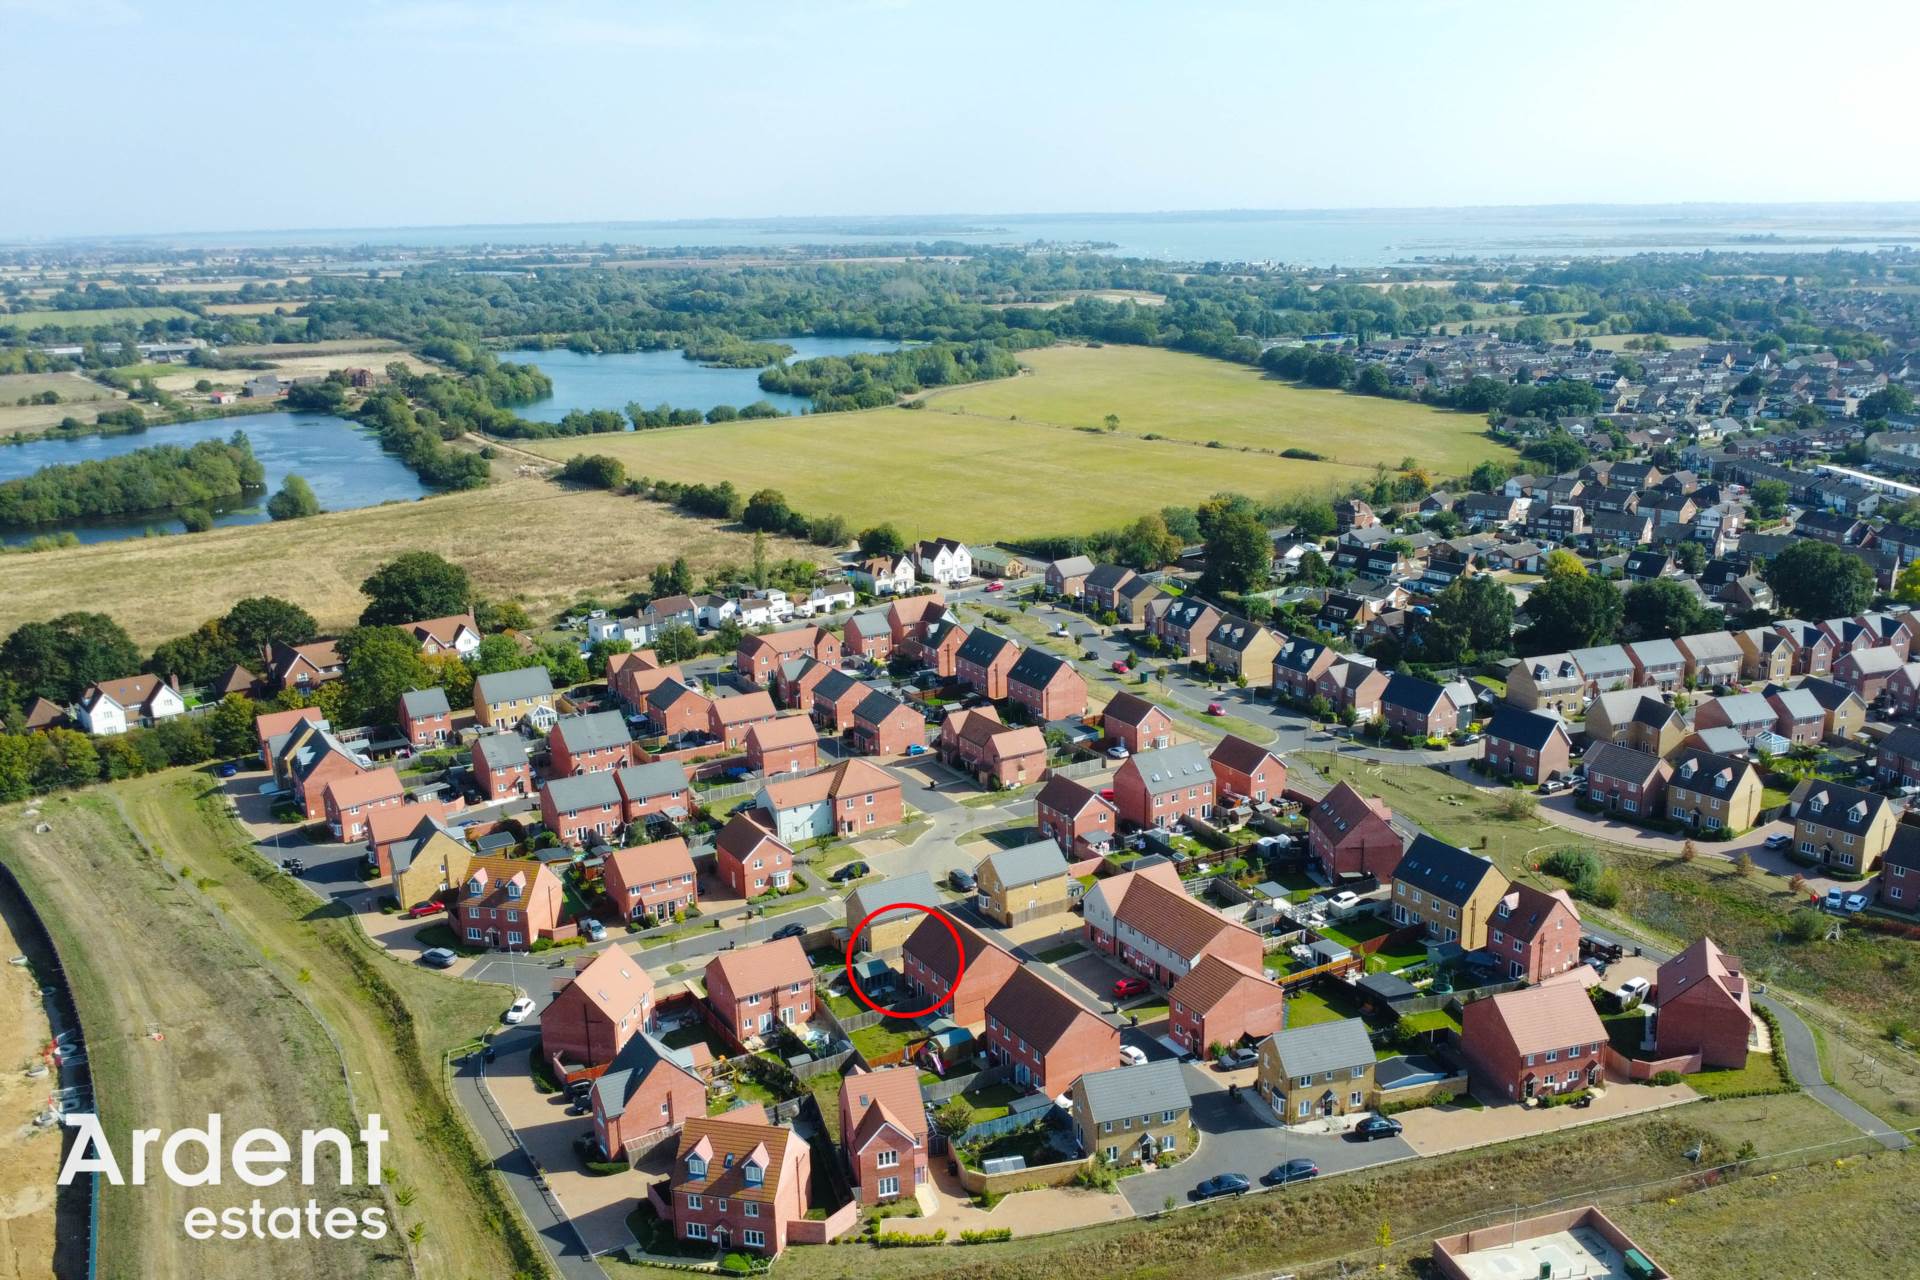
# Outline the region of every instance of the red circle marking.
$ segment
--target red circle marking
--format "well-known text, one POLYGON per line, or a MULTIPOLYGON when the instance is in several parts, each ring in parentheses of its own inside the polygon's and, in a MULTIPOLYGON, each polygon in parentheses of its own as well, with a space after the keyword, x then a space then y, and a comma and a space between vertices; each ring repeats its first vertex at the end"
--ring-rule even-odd
POLYGON ((913 1019, 937 1012, 954 1000, 965 969, 964 949, 959 935, 952 921, 938 908, 916 903, 890 903, 875 909, 862 918, 850 933, 846 955, 845 966, 851 988, 857 997, 867 1008, 894 1018, 913 1019), (861 987, 853 968, 853 960, 859 939, 876 916, 889 912, 903 909, 924 912, 940 922, 953 940, 956 957, 956 972, 945 996, 922 1009, 907 1011, 886 1010, 872 1001, 861 987))

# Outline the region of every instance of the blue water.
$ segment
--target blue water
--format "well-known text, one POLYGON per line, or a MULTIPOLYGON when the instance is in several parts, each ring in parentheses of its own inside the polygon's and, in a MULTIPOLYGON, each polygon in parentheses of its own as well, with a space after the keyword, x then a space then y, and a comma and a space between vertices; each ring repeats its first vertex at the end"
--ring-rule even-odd
POLYGON ((1379 266, 1422 258, 1465 256, 1494 257, 1618 256, 1640 252, 1811 251, 1920 244, 1920 207, 1913 204, 1683 205, 1649 206, 1585 205, 1404 209, 1208 211, 1159 213, 989 214, 901 217, 617 222, 194 233, 131 238, 196 248, 281 248, 290 246, 466 248, 536 246, 766 249, 950 241, 976 245, 1028 244, 1038 240, 1064 244, 1113 243, 1118 254, 1168 260, 1277 262, 1309 266, 1379 266))
MULTIPOLYGON (((722 404, 739 408, 763 399, 788 413, 801 413, 809 406, 806 398, 763 392, 758 385, 759 369, 709 368, 684 358, 679 350, 626 353, 584 354, 557 347, 550 350, 513 350, 499 352, 500 360, 538 365, 553 381, 554 393, 546 399, 513 408, 518 415, 532 421, 557 422, 570 411, 604 409, 623 411, 630 402, 652 409, 662 404, 704 412, 722 404)), ((795 360, 822 356, 888 352, 899 348, 899 342, 883 339, 820 337, 777 338, 796 349, 795 360)))
MULTIPOLYGON (((215 514, 216 527, 267 522, 265 501, 290 472, 306 478, 324 510, 342 510, 422 497, 431 492, 398 458, 382 450, 375 435, 359 425, 331 415, 275 412, 151 428, 144 432, 38 441, 0 448, 0 481, 24 477, 44 466, 113 457, 161 444, 188 446, 207 439, 226 440, 237 430, 245 432, 266 473, 266 490, 255 500, 215 514)), ((91 543, 141 536, 148 532, 181 533, 181 521, 165 515, 124 521, 102 521, 5 534, 7 544, 24 543, 39 534, 72 531, 82 542, 91 543)))

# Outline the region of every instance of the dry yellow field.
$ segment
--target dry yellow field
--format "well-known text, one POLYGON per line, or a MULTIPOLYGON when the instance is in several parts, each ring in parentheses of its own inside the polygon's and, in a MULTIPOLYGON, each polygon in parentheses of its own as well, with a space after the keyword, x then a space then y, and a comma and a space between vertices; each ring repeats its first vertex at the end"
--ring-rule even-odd
POLYGON ((414 372, 436 371, 438 367, 408 353, 391 351, 302 355, 284 359, 267 357, 273 366, 272 370, 210 370, 187 365, 178 365, 178 371, 155 377, 155 384, 162 390, 179 393, 192 390, 200 379, 207 379, 215 388, 240 389, 247 380, 271 371, 284 379, 324 375, 336 369, 363 367, 379 372, 389 363, 401 362, 414 372))
POLYGON ((296 314, 304 303, 299 299, 265 302, 221 303, 206 304, 203 309, 209 314, 220 315, 245 315, 272 314, 283 311, 290 315, 296 314))
MULTIPOLYGON (((567 491, 539 478, 516 477, 479 490, 283 523, 221 528, 201 534, 138 539, 0 557, 0 634, 28 620, 44 619, 78 607, 98 608, 116 617, 143 647, 182 633, 248 595, 276 594, 308 608, 326 629, 352 625, 364 603, 357 587, 375 566, 408 549, 432 550, 469 569, 479 592, 493 599, 519 599, 539 617, 592 592, 615 602, 644 583, 653 565, 683 554, 698 568, 723 562, 745 565, 751 558, 751 537, 705 521, 683 517, 658 504, 599 491, 567 491)), ((818 559, 825 553, 799 543, 774 541, 768 554, 818 559)))

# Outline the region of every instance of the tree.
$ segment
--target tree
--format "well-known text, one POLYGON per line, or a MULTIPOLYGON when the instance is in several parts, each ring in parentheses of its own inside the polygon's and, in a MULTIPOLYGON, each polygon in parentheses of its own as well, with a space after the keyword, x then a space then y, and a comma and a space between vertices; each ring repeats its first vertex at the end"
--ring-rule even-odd
POLYGON ((222 756, 237 756, 246 754, 255 748, 255 720, 260 710, 252 700, 239 693, 229 693, 223 697, 207 718, 215 749, 222 756))
POLYGON ((1873 573, 1863 561, 1832 544, 1805 538, 1796 540, 1768 563, 1763 574, 1775 593, 1779 608, 1785 615, 1812 618, 1848 617, 1866 610, 1875 588, 1873 573))
POLYGON ((683 623, 669 623, 661 628, 653 638, 651 645, 663 665, 688 661, 700 655, 702 643, 693 628, 683 623))
POLYGON ((1588 570, 1584 562, 1573 552, 1564 548, 1555 548, 1547 553, 1543 563, 1543 576, 1548 580, 1567 578, 1584 578, 1588 576, 1588 570))
POLYGON ((1503 655, 1510 647, 1514 607, 1513 598, 1502 583, 1484 575, 1458 578, 1441 592, 1424 623, 1417 632, 1423 658, 1430 662, 1452 664, 1473 661, 1476 657, 1503 655))
POLYGON ((282 521, 303 518, 321 513, 321 508, 317 498, 308 482, 300 475, 290 473, 285 479, 280 489, 269 499, 267 509, 272 521, 282 521))
POLYGON ((1304 538, 1320 539, 1331 535, 1337 531, 1338 523, 1331 501, 1322 499, 1304 499, 1282 511, 1283 518, 1294 524, 1294 535, 1304 538))
POLYGON ((693 588, 693 575, 689 564, 685 557, 677 557, 671 562, 654 565, 650 575, 650 593, 653 598, 690 594, 693 588))
POLYGON ((973 1123, 973 1109, 962 1096, 956 1095, 944 1103, 934 1114, 934 1125, 944 1135, 950 1139, 957 1138, 973 1123))
POLYGON ((443 653, 423 656, 430 682, 444 690, 450 704, 455 707, 470 705, 475 675, 473 666, 457 654, 443 653))
POLYGON ((1475 466, 1468 478, 1469 488, 1476 492, 1490 492, 1503 487, 1506 481, 1513 473, 1512 465, 1504 461, 1490 459, 1475 466))
POLYGON ((194 506, 182 509, 177 513, 185 532, 190 533, 206 532, 213 527, 213 514, 205 507, 194 506))
POLYGON ((1264 525, 1250 512, 1232 511, 1214 521, 1206 543, 1206 569, 1202 579, 1203 590, 1247 592, 1265 584, 1271 575, 1272 548, 1264 525))
POLYGON ((1690 539, 1680 543, 1676 548, 1674 554, 1675 559, 1681 569, 1690 576, 1697 577, 1704 568, 1707 561, 1706 548, 1702 543, 1690 539))
POLYGON ((1898 573, 1895 582, 1894 597, 1899 603, 1911 605, 1920 604, 1920 559, 1916 559, 1898 573))
POLYGON ((347 689, 347 712, 353 725, 385 725, 395 722, 400 695, 410 690, 430 686, 431 674, 415 640, 395 626, 358 626, 339 639, 338 646, 343 662, 343 676, 347 689))
POLYGON ((1915 407, 1915 397, 1906 387, 1896 383, 1879 388, 1861 399, 1856 410, 1858 418, 1869 421, 1883 420, 1891 416, 1907 416, 1913 414, 1915 407))
POLYGON ((62 614, 46 622, 25 623, 14 630, 0 646, 0 670, 14 679, 24 697, 41 696, 62 704, 73 703, 90 684, 137 673, 142 665, 139 652, 123 628, 106 614, 76 611, 62 614))
POLYGON ((565 483, 616 491, 625 485, 626 475, 624 463, 618 459, 607 455, 575 455, 567 460, 560 473, 559 479, 565 483))
POLYGON ((1379 396, 1390 396, 1393 391, 1391 377, 1384 366, 1378 363, 1368 363, 1360 368, 1354 377, 1351 389, 1356 393, 1379 396))
POLYGON ((1524 607, 1528 622, 1519 650, 1524 653, 1549 653, 1613 642, 1618 634, 1623 610, 1621 595, 1609 582, 1588 576, 1544 580, 1529 596, 1524 607))
POLYGON ((370 602, 359 618, 360 626, 394 625, 467 612, 474 598, 468 572, 432 552, 412 550, 375 570, 360 586, 370 602))
POLYGON ((1763 519, 1772 519, 1784 514, 1791 492, 1787 482, 1776 479, 1763 479, 1755 482, 1750 488, 1749 494, 1755 513, 1763 519))
POLYGON ((905 549, 904 539, 896 527, 890 523, 884 523, 862 531, 857 537, 861 554, 865 557, 898 557, 905 549))
POLYGON ((1712 614, 1680 581, 1664 578, 1635 585, 1626 592, 1622 605, 1622 614, 1628 638, 1635 640, 1670 639, 1707 630, 1713 626, 1712 614))
POLYGON ((258 661, 263 648, 275 643, 297 645, 312 641, 318 634, 318 622, 306 610, 283 599, 271 596, 252 596, 237 601, 221 620, 221 629, 235 649, 248 656, 235 661, 258 661))
POLYGON ((1110 433, 1115 432, 1119 429, 1120 424, 1120 420, 1117 414, 1109 413, 1103 418, 1103 425, 1106 431, 1110 433))
POLYGON ((742 513, 741 522, 745 529, 766 532, 783 532, 787 527, 793 514, 784 496, 778 490, 761 489, 750 496, 742 513))
POLYGON ((30 735, 37 747, 32 772, 32 785, 44 789, 61 789, 83 786, 99 780, 101 776, 100 758, 92 740, 85 734, 72 730, 55 728, 30 735))
POLYGON ((528 661, 513 637, 502 634, 484 636, 470 661, 472 671, 475 676, 515 670, 528 665, 528 661))
POLYGON ((1115 547, 1115 557, 1118 563, 1141 571, 1154 570, 1178 558, 1183 544, 1169 529, 1164 517, 1156 512, 1138 518, 1121 533, 1115 547))

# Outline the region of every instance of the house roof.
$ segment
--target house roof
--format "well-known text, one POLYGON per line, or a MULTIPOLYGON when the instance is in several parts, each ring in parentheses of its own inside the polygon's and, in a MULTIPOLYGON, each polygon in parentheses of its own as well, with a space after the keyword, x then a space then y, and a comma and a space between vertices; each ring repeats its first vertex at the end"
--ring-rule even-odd
POLYGON ((1166 719, 1166 712, 1152 703, 1130 692, 1123 690, 1115 693, 1102 712, 1105 721, 1138 727, 1152 714, 1157 711, 1166 719))
MULTIPOLYGON (((850 927, 878 909, 894 903, 914 904, 937 908, 944 904, 928 872, 917 871, 884 881, 863 883, 846 896, 847 921, 850 927)), ((925 913, 901 910, 886 913, 872 920, 870 927, 919 916, 925 913)))
POLYGON ((1401 672, 1396 672, 1390 678, 1381 698, 1382 706, 1395 706, 1423 716, 1429 714, 1446 694, 1442 685, 1401 672))
POLYGON ((145 708, 162 690, 175 688, 169 682, 154 674, 141 674, 122 678, 98 682, 84 691, 80 700, 82 705, 90 707, 98 703, 103 696, 123 708, 145 708))
POLYGON ((950 917, 946 923, 952 924, 953 934, 936 918, 929 916, 922 920, 904 944, 904 950, 935 973, 945 977, 950 986, 956 966, 953 933, 959 936, 967 973, 973 973, 980 954, 991 951, 1002 957, 1009 968, 1020 964, 1008 949, 962 920, 950 917))
POLYGON ((615 778, 622 793, 628 801, 633 802, 689 790, 690 785, 684 766, 676 761, 661 760, 637 765, 631 765, 616 771, 615 778))
POLYGON ((1165 948, 1190 962, 1222 935, 1235 930, 1252 931, 1189 896, 1176 882, 1171 886, 1154 876, 1135 876, 1130 879, 1113 911, 1115 920, 1160 943, 1165 948))
POLYGON ((862 1150, 883 1126, 891 1125, 911 1138, 916 1146, 925 1144, 927 1136, 926 1110, 916 1067, 908 1065, 853 1072, 843 1079, 840 1094, 841 1111, 853 1121, 843 1140, 849 1153, 862 1150))
POLYGON ((790 1129, 768 1123, 763 1107, 740 1108, 725 1115, 689 1118, 679 1136, 673 1186, 711 1195, 764 1202, 775 1202, 789 1142, 797 1140, 790 1129), (706 1160, 706 1178, 696 1180, 686 1175, 686 1158, 698 1150, 706 1160), (763 1183, 754 1187, 745 1182, 744 1169, 749 1162, 761 1165, 763 1183))
POLYGON ((1029 647, 1023 650, 1008 674, 1008 684, 1035 689, 1043 688, 1062 670, 1072 670, 1071 664, 1063 659, 1036 647, 1029 647))
POLYGON ((1288 1077, 1302 1077, 1373 1064, 1375 1053, 1365 1023, 1357 1018, 1344 1018, 1281 1030, 1268 1039, 1288 1077))
POLYGON ((1796 819, 1856 835, 1865 832, 1889 806, 1887 798, 1870 792, 1815 778, 1807 778, 1798 784, 1789 798, 1789 810, 1796 819))
POLYGON ((1582 758, 1589 778, 1600 777, 1611 778, 1644 785, 1658 773, 1663 762, 1660 756, 1615 743, 1602 741, 1592 744, 1582 758))
POLYGON ((873 725, 880 725, 889 717, 903 711, 907 712, 917 724, 924 726, 923 714, 889 694, 879 690, 872 690, 855 705, 854 715, 857 720, 873 725))
POLYGON ((1566 737, 1565 725, 1557 716, 1544 712, 1527 710, 1508 704, 1497 706, 1485 732, 1488 738, 1511 742, 1535 751, 1543 749, 1556 733, 1566 737))
POLYGON ((1586 681, 1592 682, 1630 675, 1632 670, 1632 662, 1624 646, 1616 644, 1573 649, 1569 655, 1577 665, 1586 681))
POLYGON ((1266 979, 1264 975, 1210 954, 1202 957, 1174 983, 1170 993, 1173 1000, 1188 1009, 1200 1014, 1205 1014, 1235 992, 1244 989, 1257 993, 1254 998, 1277 1003, 1284 998, 1283 989, 1266 979))
POLYGON ((1648 639, 1634 642, 1627 647, 1633 657, 1637 659, 1643 669, 1656 669, 1668 667, 1681 667, 1686 658, 1672 639, 1648 639))
POLYGON ((814 698, 836 706, 841 699, 856 690, 863 690, 868 688, 862 680, 842 670, 832 669, 819 679, 814 688, 814 698))
POLYGON ((1327 645, 1302 637, 1290 637, 1283 642, 1275 657, 1275 667, 1302 673, 1309 671, 1327 649, 1327 645))
POLYGON ((1052 837, 1041 837, 1028 843, 997 851, 985 857, 979 865, 982 870, 990 865, 1003 887, 1011 888, 1034 884, 1067 874, 1068 864, 1052 837))
POLYGON ((1656 1006, 1663 1006, 1671 1000, 1704 984, 1710 984, 1720 990, 1729 1000, 1743 1008, 1749 1008, 1749 990, 1739 958, 1726 954, 1709 938, 1704 936, 1658 967, 1654 996, 1656 1006))
POLYGON ((1536 687, 1542 690, 1576 687, 1584 683, 1578 666, 1571 654, 1562 653, 1540 656, 1530 659, 1523 659, 1521 665, 1536 687))
POLYGON ((404 788, 395 770, 390 767, 382 768, 346 775, 333 779, 327 784, 326 791, 337 807, 344 808, 405 794, 404 788))
POLYGON ((619 945, 613 945, 579 964, 569 985, 611 1021, 617 1022, 653 993, 655 984, 636 957, 619 945))
POLYGON ((1883 856, 1884 864, 1898 866, 1911 870, 1920 869, 1920 826, 1904 819, 1896 827, 1890 844, 1883 856))
POLYGON ((1855 648, 1839 661, 1849 664, 1851 669, 1862 675, 1889 675, 1903 664, 1903 660, 1897 650, 1889 646, 1877 646, 1870 648, 1855 648))
POLYGON ((1466 902, 1486 879, 1500 874, 1491 861, 1422 833, 1416 836, 1395 870, 1394 879, 1440 900, 1457 905, 1466 902))
POLYGON ((606 873, 617 875, 621 883, 628 885, 645 884, 694 875, 694 865, 685 840, 676 837, 646 844, 618 849, 607 856, 606 873))
POLYGON ((755 723, 747 730, 747 744, 763 751, 818 743, 818 730, 807 715, 791 715, 755 723))
POLYGON ((1122 768, 1135 770, 1150 794, 1159 794, 1212 779, 1211 763, 1203 743, 1190 742, 1136 753, 1122 768))
POLYGON ((475 681, 475 695, 481 702, 489 705, 551 696, 554 692, 549 672, 544 666, 533 666, 509 671, 484 674, 475 681))
POLYGON ((576 753, 627 746, 632 739, 625 721, 619 712, 609 710, 562 717, 557 720, 551 732, 551 738, 561 744, 571 753, 576 753))
POLYGON ((425 689, 408 690, 401 695, 400 704, 405 715, 412 719, 423 719, 450 714, 450 707, 444 688, 436 686, 425 689))
POLYGON ((1807 721, 1817 721, 1823 718, 1824 710, 1812 692, 1799 688, 1793 689, 1780 689, 1764 695, 1779 713, 1792 720, 1807 721))
POLYGON ((554 810, 563 813, 609 805, 617 807, 622 804, 622 798, 612 772, 595 772, 586 774, 552 779, 544 784, 544 791, 554 810))
POLYGON ((1697 748, 1688 748, 1677 754, 1669 781, 1669 788, 1718 796, 1730 795, 1745 775, 1756 767, 1750 761, 1697 748))
POLYGON ((1204 620, 1207 614, 1212 613, 1217 620, 1220 613, 1204 601, 1190 598, 1180 598, 1173 601, 1164 615, 1165 625, 1183 630, 1190 630, 1204 620))
POLYGON ((716 838, 716 850, 738 860, 744 861, 769 842, 791 853, 791 849, 773 835, 754 815, 754 811, 742 809, 738 811, 729 819, 716 838))
POLYGON ((1777 712, 1762 693, 1741 693, 1725 696, 1714 701, 1719 713, 1724 716, 1728 725, 1771 724, 1777 719, 1777 712))
POLYGON ((1229 652, 1243 652, 1264 634, 1273 636, 1275 640, 1279 639, 1278 633, 1270 633, 1263 625, 1232 615, 1222 617, 1207 640, 1209 647, 1216 645, 1229 652))
POLYGON ((711 705, 713 715, 725 726, 749 721, 774 718, 777 712, 770 695, 763 689, 714 699, 711 705))
POLYGON ((1849 702, 1859 705, 1864 705, 1858 695, 1838 682, 1819 677, 1808 677, 1797 687, 1811 694, 1827 712, 1837 710, 1849 702))
POLYGON ((1680 637, 1677 643, 1696 663, 1740 659, 1742 651, 1735 637, 1726 631, 1709 631, 1680 637))
POLYGON ((424 643, 428 638, 445 647, 452 647, 461 631, 465 630, 478 637, 479 629, 473 613, 465 613, 401 624, 401 629, 408 632, 417 642, 424 643))
POLYGON ((728 990, 739 996, 765 991, 794 982, 812 984, 811 967, 799 937, 789 937, 765 942, 720 953, 711 960, 705 970, 710 992, 715 974, 723 976, 728 990))
POLYGON ((901 784, 893 776, 864 760, 851 758, 831 768, 807 775, 768 781, 762 789, 775 811, 807 804, 816 804, 829 798, 856 791, 872 792, 899 789, 901 784))
POLYGON ((1135 1066, 1125 1066, 1083 1074, 1075 1085, 1086 1104, 1088 1118, 1095 1123, 1109 1120, 1144 1116, 1189 1108, 1191 1101, 1182 1066, 1177 1059, 1167 1058, 1135 1066))
POLYGON ((1738 729, 1726 726, 1715 726, 1696 730, 1687 739, 1703 751, 1721 755, 1735 755, 1748 749, 1750 745, 1738 729))
POLYGON ((1580 917, 1568 892, 1563 889, 1548 892, 1520 882, 1512 882, 1499 907, 1507 914, 1499 917, 1504 931, 1523 940, 1530 940, 1542 931, 1560 910, 1566 911, 1577 925, 1580 917))
POLYGON ((1104 805, 1108 803, 1092 788, 1062 774, 1054 774, 1049 778, 1036 797, 1036 806, 1075 817, 1091 804, 1097 803, 1104 805))
POLYGON ((1062 578, 1070 578, 1089 575, 1094 569, 1093 561, 1085 555, 1077 555, 1062 558, 1051 562, 1047 567, 1049 575, 1057 575, 1062 578))
POLYGON ((658 1066, 678 1070, 696 1079, 693 1056, 687 1049, 673 1049, 643 1030, 635 1034, 622 1048, 608 1068, 593 1084, 600 1108, 609 1119, 622 1115, 627 1102, 658 1066))
POLYGON ((1116 590, 1136 575, 1135 571, 1128 567, 1111 564, 1100 564, 1091 569, 1087 574, 1086 587, 1090 589, 1112 591, 1116 590))
POLYGON ((704 696, 678 679, 667 679, 646 692, 646 704, 651 711, 664 711, 683 701, 690 699, 711 705, 704 696))
POLYGON ((1251 774, 1259 769, 1266 761, 1278 761, 1269 750, 1236 735, 1229 734, 1220 740, 1209 754, 1210 761, 1237 772, 1251 774))
POLYGON ((1117 1032, 1072 998, 1027 968, 1016 968, 986 1006, 987 1014, 1041 1054, 1048 1052, 1078 1026, 1089 1025, 1117 1039, 1117 1032))
POLYGON ((1309 821, 1312 826, 1334 833, 1335 840, 1373 817, 1390 822, 1391 810, 1380 797, 1365 797, 1349 783, 1342 781, 1334 786, 1309 812, 1309 821))
POLYGON ((1469 1010, 1485 1003, 1491 1006, 1489 1014, 1505 1026, 1516 1052, 1523 1055, 1538 1054, 1582 1044, 1606 1043, 1607 1034, 1584 987, 1578 983, 1562 982, 1545 984, 1497 995, 1469 1006, 1469 1010))
POLYGON ((518 734, 510 732, 496 732, 479 735, 474 742, 474 752, 492 769, 511 768, 528 765, 529 757, 526 741, 518 734))
POLYGON ((991 666, 1002 654, 1013 650, 1012 641, 983 627, 976 627, 960 647, 956 656, 957 661, 965 662, 985 668, 991 666))

